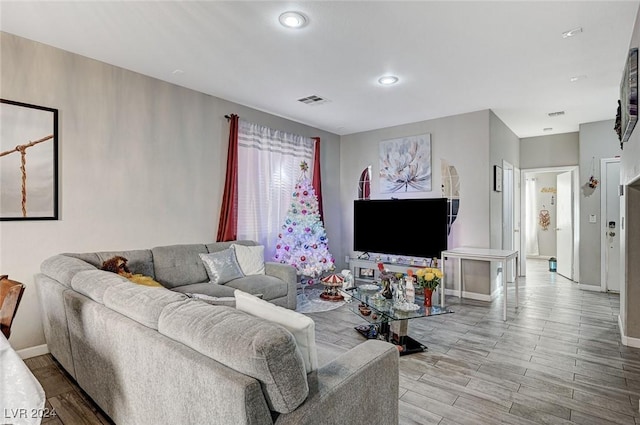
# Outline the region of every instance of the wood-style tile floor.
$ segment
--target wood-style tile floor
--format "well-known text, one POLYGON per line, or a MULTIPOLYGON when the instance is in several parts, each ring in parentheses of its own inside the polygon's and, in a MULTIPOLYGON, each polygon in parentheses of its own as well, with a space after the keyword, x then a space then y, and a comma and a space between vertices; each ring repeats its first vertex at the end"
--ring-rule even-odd
MULTIPOLYGON (((621 346, 617 321, 619 306, 619 295, 578 290, 576 284, 547 271, 547 261, 528 260, 528 277, 520 279, 520 308, 515 309, 512 287, 509 292, 508 321, 502 322, 502 299, 498 298, 491 303, 447 297, 447 302, 456 314, 411 320, 409 334, 429 347, 427 352, 400 357, 400 424, 585 424, 640 424, 639 400, 640 394, 640 350, 621 346)), ((106 424, 110 423, 47 354, 26 361, 46 390, 48 402, 59 414, 44 424, 106 424)), ((316 339, 349 348, 364 341, 352 327, 365 322, 344 306, 330 312, 310 314, 316 322, 316 339)))

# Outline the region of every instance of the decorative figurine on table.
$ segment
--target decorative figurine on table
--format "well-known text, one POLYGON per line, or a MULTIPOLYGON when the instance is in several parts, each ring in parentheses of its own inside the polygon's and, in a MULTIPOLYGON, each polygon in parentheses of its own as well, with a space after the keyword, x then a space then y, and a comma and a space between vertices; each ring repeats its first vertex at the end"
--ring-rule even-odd
POLYGON ((383 263, 378 263, 377 265, 380 272, 380 279, 382 287, 381 295, 388 299, 393 299, 393 293, 391 285, 391 282, 394 277, 394 275, 385 270, 383 263))

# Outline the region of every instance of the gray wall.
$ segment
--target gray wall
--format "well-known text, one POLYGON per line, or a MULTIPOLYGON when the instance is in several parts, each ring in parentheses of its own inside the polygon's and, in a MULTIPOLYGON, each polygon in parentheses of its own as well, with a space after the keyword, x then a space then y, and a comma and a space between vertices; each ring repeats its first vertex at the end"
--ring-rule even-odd
POLYGON ((601 184, 594 190, 589 188, 587 184, 592 172, 592 162, 595 157, 595 177, 600 181, 600 158, 612 158, 621 153, 617 136, 613 129, 614 123, 613 119, 580 125, 580 148, 579 173, 580 193, 578 194, 580 201, 580 284, 600 286, 601 282, 600 266, 601 256, 600 208, 601 184), (590 214, 596 214, 596 223, 589 223, 590 214))
POLYGON ((491 183, 490 198, 491 220, 491 248, 502 249, 503 233, 503 192, 497 192, 493 190, 493 165, 503 166, 503 160, 508 162, 515 168, 520 168, 520 144, 517 136, 491 111, 490 116, 490 163, 491 183))
POLYGON ((0 271, 28 285, 13 327, 11 343, 17 349, 45 344, 33 277, 44 259, 57 253, 146 248, 165 244, 207 242, 215 240, 224 181, 228 133, 225 114, 236 113, 244 119, 302 135, 321 137, 323 189, 325 220, 331 251, 337 259, 341 258, 340 157, 339 136, 90 59, 5 33, 0 33, 2 60, 0 72, 0 94, 2 98, 59 109, 60 221, 0 222, 0 271))
MULTIPOLYGON (((485 110, 476 112, 342 136, 341 141, 341 159, 340 168, 342 213, 342 244, 345 248, 345 252, 353 255, 353 202, 357 195, 357 184, 360 174, 365 167, 372 165, 371 199, 388 199, 392 197, 441 197, 441 159, 445 159, 451 165, 455 166, 460 176, 460 211, 449 238, 449 247, 466 246, 489 247, 490 241, 489 192, 492 185, 489 156, 489 111, 485 110), (381 194, 379 190, 379 143, 384 140, 430 132, 432 147, 432 191, 406 194, 381 194)), ((484 281, 475 282, 471 277, 465 283, 467 291, 488 294, 489 289, 486 283, 488 269, 485 264, 478 264, 477 275, 484 276, 484 281)), ((384 218, 380 218, 379 227, 371 230, 380 232, 381 237, 407 237, 407 235, 388 235, 384 233, 384 218)), ((453 282, 453 271, 447 271, 447 282, 453 282)))
POLYGON ((551 167, 577 165, 579 160, 579 132, 566 133, 544 136, 526 138, 520 139, 520 164, 522 169, 551 167))
MULTIPOLYGON (((626 221, 626 225, 621 240, 621 248, 624 254, 623 259, 622 276, 624 276, 620 299, 620 315, 623 333, 630 337, 636 338, 635 346, 640 346, 640 310, 636 307, 640 299, 640 215, 637 211, 640 211, 640 124, 637 124, 631 136, 624 146, 621 156, 621 183, 625 185, 625 208, 621 209, 626 221)), ((630 43, 628 48, 640 48, 640 10, 637 15, 630 43)))

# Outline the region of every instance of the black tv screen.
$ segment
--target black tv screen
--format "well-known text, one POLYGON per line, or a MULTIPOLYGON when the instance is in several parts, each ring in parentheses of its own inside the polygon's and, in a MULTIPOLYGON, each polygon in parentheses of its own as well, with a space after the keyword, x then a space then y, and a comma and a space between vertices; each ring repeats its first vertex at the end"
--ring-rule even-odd
POLYGON ((448 210, 446 198, 429 198, 425 199, 369 200, 354 200, 354 251, 426 258, 440 257, 442 251, 447 249, 447 226, 448 210))

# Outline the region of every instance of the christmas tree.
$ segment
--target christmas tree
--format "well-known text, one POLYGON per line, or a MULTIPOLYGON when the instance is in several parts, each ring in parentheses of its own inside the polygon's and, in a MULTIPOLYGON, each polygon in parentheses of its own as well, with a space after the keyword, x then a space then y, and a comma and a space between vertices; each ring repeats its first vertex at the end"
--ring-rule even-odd
MULTIPOLYGON (((309 166, 303 161, 300 166, 302 171, 301 175, 292 194, 292 201, 287 213, 285 221, 278 236, 274 260, 284 264, 289 264, 296 268, 298 274, 312 278, 320 276, 324 272, 334 269, 334 259, 328 249, 328 242, 325 230, 319 214, 318 201, 316 194, 306 175, 309 166)), ((314 280, 310 279, 307 283, 311 284, 314 280)))

